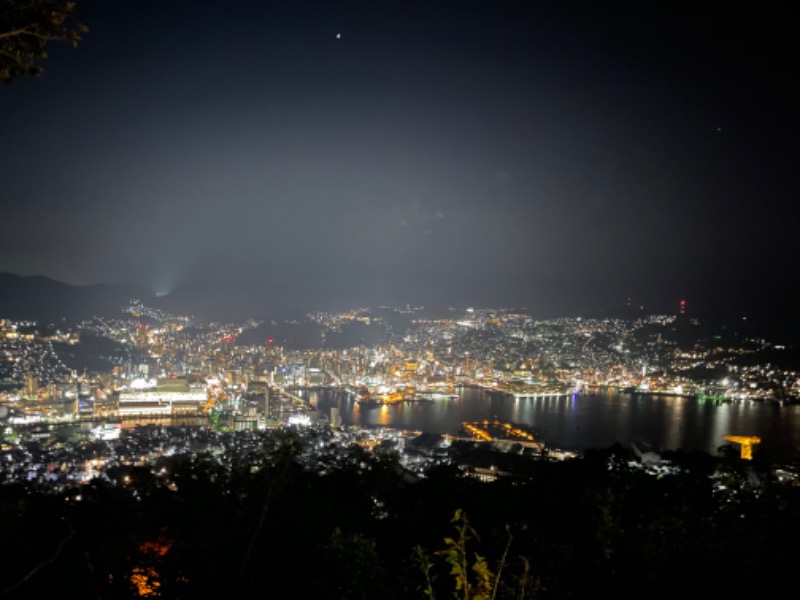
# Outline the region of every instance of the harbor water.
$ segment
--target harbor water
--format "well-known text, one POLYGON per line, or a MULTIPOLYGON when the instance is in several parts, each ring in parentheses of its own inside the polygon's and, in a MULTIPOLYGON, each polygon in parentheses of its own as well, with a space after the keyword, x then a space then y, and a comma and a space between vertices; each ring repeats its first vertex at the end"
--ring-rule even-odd
POLYGON ((773 403, 748 401, 720 402, 685 397, 627 393, 599 393, 531 398, 520 398, 488 392, 479 388, 458 388, 454 397, 428 401, 406 402, 369 408, 360 406, 351 395, 329 389, 308 389, 300 393, 322 414, 329 415, 331 407, 339 407, 342 423, 371 427, 388 427, 444 434, 459 434, 463 422, 494 419, 530 426, 548 446, 572 450, 607 447, 617 442, 627 446, 633 442, 643 442, 658 450, 700 450, 714 454, 724 444, 723 435, 746 435, 762 437, 761 451, 772 460, 781 461, 800 459, 800 405, 782 406, 773 403))

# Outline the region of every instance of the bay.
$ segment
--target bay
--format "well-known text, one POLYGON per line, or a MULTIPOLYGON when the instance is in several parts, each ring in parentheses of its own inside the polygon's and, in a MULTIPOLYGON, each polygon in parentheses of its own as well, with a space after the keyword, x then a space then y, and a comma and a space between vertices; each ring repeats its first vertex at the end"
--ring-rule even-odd
POLYGON ((338 407, 343 424, 371 427, 379 426, 453 435, 460 433, 463 422, 492 419, 526 425, 532 428, 544 443, 553 447, 570 450, 607 447, 617 442, 627 446, 634 442, 646 442, 658 450, 699 450, 714 454, 725 443, 724 435, 761 436, 762 444, 757 447, 769 460, 784 461, 800 459, 800 406, 782 406, 772 403, 746 401, 723 403, 684 397, 621 393, 599 393, 543 398, 517 398, 488 393, 480 388, 461 388, 456 390, 458 398, 419 402, 411 402, 365 409, 347 395, 328 389, 301 391, 302 395, 322 413, 328 415, 331 407, 338 407))

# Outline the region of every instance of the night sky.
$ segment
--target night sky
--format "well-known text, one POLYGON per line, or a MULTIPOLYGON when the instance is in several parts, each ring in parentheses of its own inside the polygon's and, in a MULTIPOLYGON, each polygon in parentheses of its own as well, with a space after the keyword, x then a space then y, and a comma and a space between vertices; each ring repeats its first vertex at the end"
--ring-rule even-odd
POLYGON ((680 298, 704 311, 789 310, 798 273, 798 149, 797 38, 793 18, 762 3, 737 13, 730 3, 602 3, 410 0, 369 2, 77 0, 76 16, 91 29, 76 49, 53 44, 43 75, 0 86, 0 271, 45 275, 71 284, 114 283, 142 284, 161 294, 186 284, 248 285, 307 307, 396 303, 521 306, 552 312, 633 304, 675 309, 680 298))

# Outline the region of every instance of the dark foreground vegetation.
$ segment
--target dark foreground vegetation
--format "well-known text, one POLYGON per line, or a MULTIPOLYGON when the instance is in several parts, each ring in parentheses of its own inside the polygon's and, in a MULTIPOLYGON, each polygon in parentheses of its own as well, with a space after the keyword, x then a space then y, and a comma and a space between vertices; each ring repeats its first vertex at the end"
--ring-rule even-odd
POLYGON ((406 475, 392 456, 377 456, 355 447, 342 454, 319 457, 313 470, 307 468, 299 440, 289 435, 266 438, 263 453, 232 460, 229 467, 207 457, 173 457, 156 466, 171 475, 159 478, 150 467, 132 467, 119 475, 119 486, 97 481, 59 495, 15 485, 0 488, 1 597, 6 598, 386 598, 618 598, 715 597, 775 594, 789 589, 800 554, 795 538, 800 529, 800 487, 774 480, 767 469, 747 467, 734 457, 719 459, 699 454, 672 456, 681 473, 658 477, 631 468, 621 447, 587 453, 582 459, 559 463, 532 463, 528 474, 484 484, 453 467, 438 467, 417 482, 406 475))

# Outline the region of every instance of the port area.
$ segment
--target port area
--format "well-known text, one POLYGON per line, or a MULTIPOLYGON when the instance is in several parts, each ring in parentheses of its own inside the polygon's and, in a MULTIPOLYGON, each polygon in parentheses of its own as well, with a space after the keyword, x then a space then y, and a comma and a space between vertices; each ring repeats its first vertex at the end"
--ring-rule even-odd
POLYGON ((358 405, 363 408, 373 408, 383 406, 389 406, 406 402, 429 402, 433 400, 420 394, 408 394, 397 392, 392 393, 387 393, 361 396, 357 401, 358 405))
POLYGON ((543 451, 545 446, 527 426, 493 420, 484 420, 482 421, 466 422, 462 423, 462 430, 463 438, 473 441, 494 443, 499 448, 508 444, 518 444, 524 448, 531 448, 539 452, 543 451))

